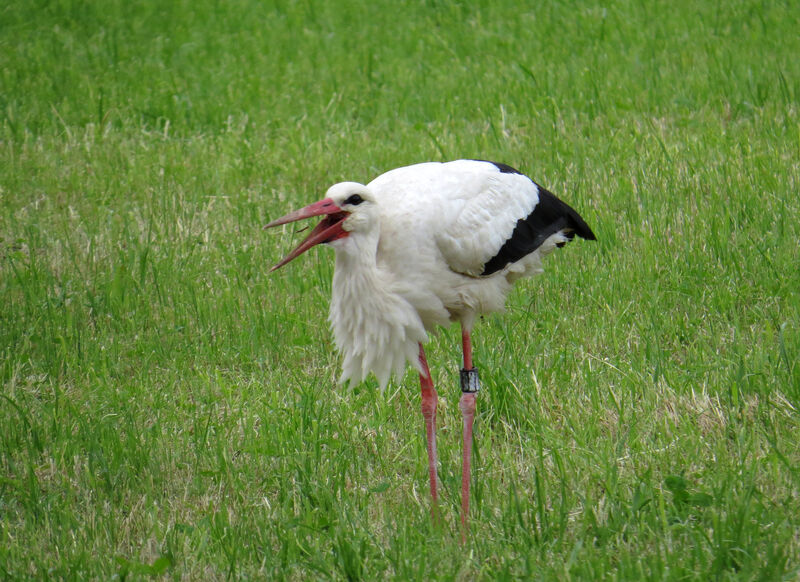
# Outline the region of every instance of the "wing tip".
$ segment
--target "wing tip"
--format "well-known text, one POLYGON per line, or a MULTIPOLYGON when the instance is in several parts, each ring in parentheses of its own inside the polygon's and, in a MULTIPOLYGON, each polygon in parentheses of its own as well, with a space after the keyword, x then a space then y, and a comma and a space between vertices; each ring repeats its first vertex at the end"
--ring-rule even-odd
POLYGON ((596 236, 592 230, 579 214, 574 211, 573 222, 578 226, 574 229, 574 233, 584 240, 595 241, 597 240, 596 236))

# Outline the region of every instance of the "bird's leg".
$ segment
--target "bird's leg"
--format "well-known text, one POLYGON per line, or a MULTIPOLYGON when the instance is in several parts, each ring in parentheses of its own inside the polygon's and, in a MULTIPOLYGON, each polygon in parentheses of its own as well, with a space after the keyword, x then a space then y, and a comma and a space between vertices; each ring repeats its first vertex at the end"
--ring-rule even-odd
POLYGON ((470 331, 462 327, 462 344, 464 359, 464 366, 460 373, 462 394, 459 404, 463 420, 463 447, 462 470, 462 511, 461 515, 462 531, 462 543, 466 542, 466 536, 468 529, 468 522, 471 468, 472 436, 477 393, 480 387, 477 369, 474 368, 472 361, 472 349, 470 331))
POLYGON ((420 343, 419 360, 423 371, 420 375, 422 413, 425 421, 429 472, 430 486, 432 501, 432 515, 436 518, 438 498, 437 487, 437 459, 436 436, 436 412, 438 396, 434 386, 423 348, 420 343))
POLYGON ((467 370, 473 369, 471 336, 470 332, 462 326, 462 345, 464 369, 467 370))

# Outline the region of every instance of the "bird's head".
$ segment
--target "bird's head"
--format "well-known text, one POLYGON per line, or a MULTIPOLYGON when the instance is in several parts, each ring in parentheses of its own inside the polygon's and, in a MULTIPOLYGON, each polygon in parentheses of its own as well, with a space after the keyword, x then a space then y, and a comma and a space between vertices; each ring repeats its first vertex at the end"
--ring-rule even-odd
POLYGON ((375 203, 371 192, 366 186, 353 182, 344 182, 333 185, 329 188, 324 199, 288 214, 269 223, 264 229, 316 216, 325 216, 303 241, 272 268, 273 271, 286 264, 312 247, 321 243, 328 243, 348 237, 352 234, 369 230, 374 223, 375 203))

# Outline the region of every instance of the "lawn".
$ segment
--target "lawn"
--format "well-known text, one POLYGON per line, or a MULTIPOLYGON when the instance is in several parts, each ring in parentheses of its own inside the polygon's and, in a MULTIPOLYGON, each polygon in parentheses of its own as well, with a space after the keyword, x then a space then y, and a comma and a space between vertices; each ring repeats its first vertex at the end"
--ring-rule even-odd
POLYGON ((800 574, 800 5, 779 1, 553 3, 354 0, 235 1, 11 0, 0 9, 0 577, 4 579, 549 580, 795 580, 800 574), (355 386, 337 386, 339 362, 326 321, 333 251, 320 247, 273 274, 268 270, 299 238, 291 231, 262 231, 269 220, 321 197, 332 182, 365 181, 397 165, 460 158, 490 158, 519 168, 577 209, 596 233, 598 242, 576 241, 549 258, 543 275, 516 285, 505 314, 486 317, 475 326, 475 355, 484 385, 477 404, 471 535, 460 545, 459 330, 442 330, 426 348, 440 395, 441 523, 431 523, 419 388, 412 371, 381 394, 374 379, 355 386))

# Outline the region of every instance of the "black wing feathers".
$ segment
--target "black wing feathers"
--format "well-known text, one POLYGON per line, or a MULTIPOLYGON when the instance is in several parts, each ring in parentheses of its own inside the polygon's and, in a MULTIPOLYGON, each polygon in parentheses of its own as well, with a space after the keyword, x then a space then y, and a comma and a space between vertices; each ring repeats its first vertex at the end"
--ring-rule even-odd
POLYGON ((510 263, 517 261, 534 251, 543 244, 548 237, 560 231, 570 240, 576 235, 587 240, 595 240, 595 235, 577 212, 544 188, 539 187, 539 200, 531 214, 525 218, 518 221, 510 238, 505 242, 496 255, 484 265, 483 276, 490 275, 500 270, 510 263))

